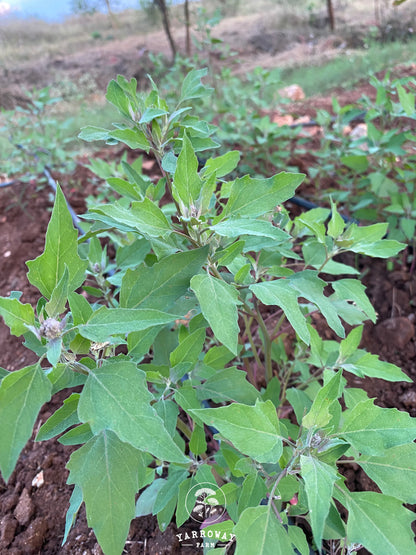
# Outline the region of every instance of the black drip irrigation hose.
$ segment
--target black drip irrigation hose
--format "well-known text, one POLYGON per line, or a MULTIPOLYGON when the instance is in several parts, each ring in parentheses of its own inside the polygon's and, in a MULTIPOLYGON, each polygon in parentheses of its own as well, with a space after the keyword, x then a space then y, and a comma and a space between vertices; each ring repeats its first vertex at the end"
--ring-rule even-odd
MULTIPOLYGON (((318 208, 320 206, 298 196, 294 196, 288 200, 290 202, 307 210, 318 208)), ((71 206, 67 199, 65 199, 75 227, 77 228, 81 235, 86 235, 80 224, 80 220, 71 206)), ((56 196, 57 185, 51 174, 48 166, 45 166, 43 171, 48 183, 56 196)), ((287 127, 294 129, 298 127, 311 127, 320 126, 320 124, 314 120, 292 124, 287 127)), ((365 121, 366 112, 364 111, 351 118, 350 122, 361 122, 365 121)), ((0 188, 3 188, 17 184, 18 180, 12 180, 0 183, 0 188)), ((39 161, 39 157, 35 154, 28 152, 26 148, 17 143, 16 147, 24 151, 38 161, 39 161)), ((359 223, 356 219, 340 214, 345 223, 359 223)), ((332 117, 330 122, 335 122, 336 118, 332 117)))
MULTIPOLYGON (((81 221, 73 209, 69 202, 65 197, 66 204, 74 225, 81 235, 85 235, 85 231, 81 228, 81 221)), ((55 197, 56 196, 57 184, 51 174, 49 167, 45 165, 42 171, 43 175, 46 177, 48 184, 54 192, 55 197)), ((34 153, 28 151, 23 145, 19 144, 15 144, 16 147, 32 157, 38 162, 40 161, 38 155, 34 153)), ((15 185, 20 182, 16 180, 12 180, 0 183, 0 188, 15 185)))

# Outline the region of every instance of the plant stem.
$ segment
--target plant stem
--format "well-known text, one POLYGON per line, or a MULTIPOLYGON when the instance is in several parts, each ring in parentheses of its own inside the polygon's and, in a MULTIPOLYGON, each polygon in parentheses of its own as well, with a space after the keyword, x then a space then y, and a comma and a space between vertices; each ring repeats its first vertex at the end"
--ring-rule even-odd
POLYGON ((273 376, 272 365, 272 360, 271 356, 272 344, 271 339, 264 321, 259 309, 257 303, 256 299, 254 299, 255 313, 255 317, 263 333, 264 346, 265 362, 265 375, 266 383, 269 383, 273 376))

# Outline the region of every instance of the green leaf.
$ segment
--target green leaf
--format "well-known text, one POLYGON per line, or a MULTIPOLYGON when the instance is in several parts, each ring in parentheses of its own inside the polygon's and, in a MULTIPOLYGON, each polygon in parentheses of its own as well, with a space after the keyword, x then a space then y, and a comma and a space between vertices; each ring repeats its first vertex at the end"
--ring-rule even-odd
POLYGON ((68 298, 69 274, 67 266, 65 265, 64 273, 54 289, 52 293, 50 301, 46 303, 45 308, 49 317, 53 318, 58 316, 65 311, 66 307, 66 303, 68 298))
POLYGON ((68 298, 70 309, 72 314, 73 322, 75 326, 86 323, 93 313, 93 309, 83 295, 74 292, 69 295, 68 298))
POLYGON ((340 346, 339 355, 339 359, 342 361, 347 359, 356 352, 358 348, 362 338, 363 326, 358 326, 351 331, 348 335, 345 340, 341 341, 340 346))
POLYGON ((397 83, 396 87, 398 94, 399 100, 402 107, 408 116, 414 116, 415 112, 415 95, 411 92, 407 92, 401 84, 397 83))
POLYGON ((234 170, 237 166, 241 155, 239 151, 235 150, 236 151, 230 151, 223 155, 213 158, 207 160, 203 169, 204 176, 209 174, 215 173, 216 177, 220 178, 226 175, 234 170))
POLYGON ((68 210, 64 196, 58 184, 54 207, 47 231, 44 252, 34 260, 28 261, 27 265, 29 269, 28 278, 31 284, 38 288, 43 296, 49 299, 62 277, 67 266, 69 274, 68 292, 75 291, 84 281, 88 262, 79 258, 77 247, 77 232, 73 227, 71 215, 68 210))
POLYGON ((226 347, 222 346, 212 346, 206 353, 204 357, 204 364, 212 368, 219 370, 224 368, 234 357, 234 356, 226 347))
POLYGON ((384 494, 401 499, 404 503, 416 504, 416 443, 409 443, 409 444, 397 446, 389 449, 379 456, 361 456, 357 461, 358 463, 368 475, 379 487, 384 494))
POLYGON ((108 137, 124 143, 132 149, 138 149, 143 150, 148 153, 150 146, 148 141, 142 130, 136 129, 130 129, 121 129, 113 130, 108 132, 108 137))
POLYGON ((270 505, 247 508, 242 514, 237 524, 234 528, 234 532, 236 536, 237 544, 235 555, 291 555, 295 554, 285 528, 278 520, 270 505))
POLYGON ((189 448, 191 452, 195 455, 199 455, 206 452, 207 446, 204 427, 199 425, 195 422, 191 436, 189 444, 189 448))
POLYGON ((318 277, 318 272, 311 270, 304 270, 294 274, 289 278, 290 282, 290 286, 294 288, 298 291, 298 295, 303 297, 315 304, 327 321, 328 325, 341 337, 345 337, 345 331, 337 314, 333 306, 326 296, 323 293, 326 283, 318 277))
POLYGON ((228 348, 233 354, 237 355, 237 349, 239 329, 237 304, 239 303, 237 290, 232 285, 228 284, 223 281, 208 274, 199 274, 192 277, 190 284, 200 304, 202 314, 208 322, 216 338, 228 348))
POLYGON ((195 69, 190 71, 186 76, 182 83, 181 92, 178 105, 188 100, 196 98, 201 98, 210 94, 211 94, 212 89, 206 87, 201 83, 201 79, 207 74, 207 68, 201 69, 195 69))
POLYGON ((329 512, 331 501, 334 482, 338 479, 338 477, 335 469, 312 456, 300 456, 301 475, 304 481, 306 493, 308 501, 309 516, 315 542, 319 551, 321 547, 325 522, 329 512))
POLYGON ((258 473, 250 474, 244 479, 238 501, 238 513, 241 514, 246 508, 258 506, 263 498, 266 498, 267 490, 264 480, 260 477, 258 473))
POLYGON ((210 227, 219 235, 232 238, 233 238, 243 235, 248 235, 264 237, 268 237, 275 240, 280 243, 285 242, 290 242, 291 236, 279 228, 264 220, 257 220, 245 218, 231 218, 210 227))
POLYGON ((253 407, 242 404, 234 403, 229 406, 209 409, 196 409, 188 411, 192 416, 196 416, 206 424, 217 428, 221 435, 233 443, 238 450, 261 463, 276 463, 281 456, 283 449, 279 424, 276 413, 276 409, 271 401, 264 402, 258 401, 253 407))
POLYGON ((127 227, 149 237, 158 237, 165 238, 172 233, 172 229, 166 217, 160 208, 146 197, 143 201, 134 201, 130 209, 125 208, 117 202, 113 204, 96 206, 89 211, 93 214, 97 214, 97 217, 104 216, 106 219, 106 223, 113 222, 114 227, 118 227, 122 230, 127 227))
POLYGON ((160 512, 170 503, 172 499, 177 499, 179 485, 188 477, 188 472, 186 469, 174 467, 172 464, 169 468, 169 474, 163 485, 158 492, 151 512, 155 515, 160 512))
POLYGON ((82 424, 70 430, 58 438, 58 442, 64 445, 76 445, 83 444, 89 441, 93 436, 93 434, 89 425, 90 424, 82 424))
POLYGON ((149 123, 155 119, 164 115, 167 115, 168 113, 166 110, 158 108, 146 108, 143 113, 141 118, 140 119, 139 124, 148 123, 149 123))
POLYGON ((195 205, 200 193, 201 187, 201 180, 198 174, 198 161, 191 143, 186 133, 183 138, 183 145, 178 158, 173 180, 173 193, 175 198, 178 202, 182 202, 185 207, 189 208, 195 205))
POLYGON ((167 481, 161 478, 153 481, 140 495, 136 503, 135 516, 138 517, 153 514, 153 509, 156 498, 158 493, 163 487, 166 482, 167 481))
POLYGON ((75 522, 80 508, 83 500, 82 495, 82 491, 79 486, 75 485, 69 501, 70 504, 66 514, 64 535, 61 546, 62 544, 63 546, 66 542, 70 531, 75 522))
POLYGON ((311 427, 321 428, 325 427, 330 421, 332 417, 330 410, 333 404, 339 403, 337 400, 340 395, 340 387, 342 374, 341 370, 330 379, 326 385, 321 388, 316 396, 308 413, 303 417, 302 424, 307 428, 313 428, 311 427))
POLYGON ((413 533, 410 526, 414 518, 414 514, 403 507, 402 502, 395 498, 374 492, 345 492, 346 506, 348 511, 347 534, 349 542, 359 543, 372 553, 379 555, 401 555, 414 553, 415 547, 413 533))
POLYGON ((181 316, 169 314, 158 310, 150 309, 109 308, 108 308, 102 307, 94 312, 87 322, 78 326, 79 333, 86 338, 99 343, 107 341, 111 335, 126 334, 136 331, 145 330, 152 327, 172 322, 176 319, 181 318, 181 316))
POLYGON ((92 527, 99 543, 106 555, 118 555, 122 553, 129 530, 130 522, 135 514, 135 495, 139 487, 137 470, 140 462, 140 453, 130 445, 122 442, 111 430, 104 430, 72 454, 66 467, 71 471, 67 482, 77 484, 81 489, 86 508, 88 526, 92 527))
POLYGON ((205 328, 200 328, 186 337, 170 354, 170 362, 172 366, 174 366, 182 362, 190 362, 194 364, 196 363, 202 351, 206 335, 205 328))
POLYGON ((222 220, 224 217, 239 216, 239 217, 248 216, 254 218, 262 215, 273 210, 278 205, 284 202, 293 196, 296 189, 304 179, 304 175, 291 173, 281 172, 281 173, 268 179, 254 179, 248 176, 236 179, 232 185, 229 199, 220 217, 222 220))
POLYGON ((328 234, 330 237, 337 238, 343 231, 345 227, 344 221, 340 214, 338 213, 336 205, 331 198, 331 218, 328 224, 328 234))
POLYGON ((10 333, 16 336, 20 336, 28 332, 28 326, 34 325, 35 319, 34 310, 30 304, 22 304, 17 298, 4 297, 0 297, 0 314, 3 318, 6 324, 10 329, 10 333))
POLYGON ((130 118, 130 104, 129 99, 127 95, 123 90, 123 89, 117 81, 111 80, 109 83, 107 88, 106 99, 118 109, 125 117, 130 118))
POLYGON ((72 426, 79 423, 79 420, 77 412, 78 402, 80 396, 78 393, 74 393, 64 400, 63 405, 41 426, 37 435, 34 441, 42 441, 53 438, 72 426))
MULTIPOLYGON (((358 173, 364 173, 368 169, 369 163, 366 155, 347 155, 345 156, 341 156, 340 159, 341 163, 358 173)), ((339 235, 331 235, 333 238, 339 235)))
POLYGON ((186 293, 189 287, 191 277, 199 272, 207 257, 208 249, 204 248, 169 255, 150 267, 143 265, 136 270, 128 270, 123 278, 120 296, 120 306, 131 308, 150 308, 162 310, 168 310, 176 300, 186 293))
POLYGON ((102 367, 90 372, 79 401, 78 414, 81 421, 90 424, 92 431, 96 434, 105 429, 109 429, 115 432, 122 441, 129 443, 138 449, 149 452, 159 459, 186 464, 188 460, 175 444, 165 427, 162 420, 150 404, 153 398, 147 388, 145 372, 138 369, 134 363, 122 360, 104 361, 102 367))
POLYGON ((370 320, 375 323, 377 319, 377 316, 375 311, 365 292, 365 287, 358 279, 341 279, 330 283, 336 293, 336 297, 341 300, 346 300, 351 301, 358 306, 359 309, 363 311, 370 320))
POLYGON ((349 442, 352 446, 363 454, 377 456, 382 454, 386 449, 411 442, 416 438, 416 419, 409 416, 409 414, 395 409, 382 408, 373 404, 373 399, 367 399, 350 408, 343 413, 343 424, 338 433, 342 438, 349 442))
POLYGON ((0 387, 0 420, 2 428, 0 436, 0 469, 4 479, 7 482, 14 468, 21 451, 31 436, 34 423, 43 404, 51 399, 51 384, 38 364, 10 373, 2 379, 0 387))
POLYGON ((100 141, 107 141, 109 137, 109 131, 106 129, 94 126, 81 127, 81 131, 78 135, 78 139, 79 138, 87 142, 100 141))
POLYGON ((196 387, 197 396, 199 400, 210 399, 217 403, 233 401, 249 405, 253 405, 260 396, 259 392, 252 384, 247 381, 247 373, 234 367, 229 367, 224 369, 217 371, 202 384, 196 387))
POLYGON ((277 305, 282 309, 290 323, 302 341, 309 345, 310 337, 305 318, 300 309, 297 300, 298 296, 298 292, 291 288, 287 279, 280 279, 271 281, 259 283, 250 286, 249 288, 262 303, 268 305, 277 305))
POLYGON ((393 364, 380 360, 378 356, 370 353, 366 353, 358 359, 354 358, 342 364, 342 368, 361 377, 365 376, 382 379, 393 382, 398 381, 413 382, 413 380, 404 373, 400 368, 393 364))

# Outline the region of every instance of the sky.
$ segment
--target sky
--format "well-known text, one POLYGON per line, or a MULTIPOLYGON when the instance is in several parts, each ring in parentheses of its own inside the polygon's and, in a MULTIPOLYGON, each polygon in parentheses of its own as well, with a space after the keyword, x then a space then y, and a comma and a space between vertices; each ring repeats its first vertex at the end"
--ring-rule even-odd
MULTIPOLYGON (((7 14, 14 14, 22 16, 35 16, 48 21, 58 21, 63 19, 67 16, 71 14, 71 0, 0 0, 0 18, 7 14)), ((138 7, 140 1, 136 0, 121 0, 117 3, 124 7, 138 7)))

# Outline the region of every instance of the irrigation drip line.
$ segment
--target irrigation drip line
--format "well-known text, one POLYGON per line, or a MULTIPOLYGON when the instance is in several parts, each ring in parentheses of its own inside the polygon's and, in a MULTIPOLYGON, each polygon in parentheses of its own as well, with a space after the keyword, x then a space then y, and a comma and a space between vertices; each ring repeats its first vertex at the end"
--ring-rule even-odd
MULTIPOLYGON (((288 125, 289 128, 294 129, 298 127, 323 127, 315 120, 309 120, 311 121, 295 123, 288 125)), ((357 114, 350 119, 348 123, 354 122, 355 123, 364 123, 366 114, 368 112, 364 111, 357 114)), ((331 123, 335 123, 337 119, 335 116, 332 116, 330 120, 331 123)))
MULTIPOLYGON (((81 221, 73 209, 69 202, 65 197, 66 204, 74 225, 81 235, 85 235, 85 232, 80 225, 81 221)), ((42 172, 46 178, 49 186, 51 187, 54 192, 55 197, 56 196, 57 188, 57 183, 52 176, 49 168, 46 164, 43 168, 42 172)), ((32 157, 39 163, 40 160, 37 154, 29 151, 21 144, 15 144, 16 147, 32 157)), ((15 180, 8 182, 8 185, 12 185, 17 182, 15 180)), ((3 184, 2 186, 8 186, 3 184)))

